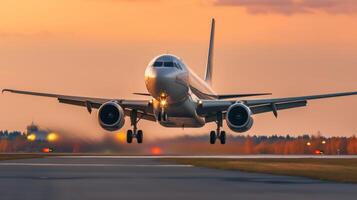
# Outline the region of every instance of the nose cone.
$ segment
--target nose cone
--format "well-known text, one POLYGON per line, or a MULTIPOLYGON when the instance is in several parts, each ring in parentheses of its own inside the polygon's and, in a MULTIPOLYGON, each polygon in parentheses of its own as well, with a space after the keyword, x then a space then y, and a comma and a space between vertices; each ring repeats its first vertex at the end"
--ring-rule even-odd
POLYGON ((169 103, 175 102, 180 100, 186 97, 188 92, 188 86, 187 82, 183 79, 181 74, 175 68, 161 67, 148 67, 145 74, 145 81, 147 89, 152 96, 156 99, 159 99, 162 94, 166 95, 169 103))

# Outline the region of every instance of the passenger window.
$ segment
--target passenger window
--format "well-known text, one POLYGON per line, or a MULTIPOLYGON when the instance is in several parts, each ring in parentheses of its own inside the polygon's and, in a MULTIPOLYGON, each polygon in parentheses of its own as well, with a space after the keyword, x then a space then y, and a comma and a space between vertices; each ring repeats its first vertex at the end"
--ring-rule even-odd
POLYGON ((164 62, 157 61, 155 62, 154 62, 153 66, 156 67, 162 67, 163 63, 164 62))
POLYGON ((174 67, 174 63, 172 62, 164 62, 164 67, 174 67))

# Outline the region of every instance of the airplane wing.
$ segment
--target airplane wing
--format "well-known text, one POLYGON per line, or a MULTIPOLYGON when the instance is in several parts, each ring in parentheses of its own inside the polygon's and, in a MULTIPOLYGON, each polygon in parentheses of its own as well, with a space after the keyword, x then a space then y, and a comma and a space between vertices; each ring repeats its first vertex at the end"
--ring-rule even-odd
POLYGON ((73 105, 78 106, 86 107, 89 113, 91 114, 92 108, 97 109, 103 104, 110 101, 115 101, 121 106, 122 106, 125 112, 125 115, 129 116, 132 110, 138 110, 138 118, 145 119, 151 121, 156 121, 155 117, 154 117, 152 108, 150 105, 148 100, 130 100, 120 99, 98 98, 89 97, 75 96, 63 95, 59 94, 45 93, 18 90, 8 89, 3 89, 1 93, 7 92, 27 95, 47 97, 51 98, 55 98, 61 103, 73 105))
POLYGON ((279 98, 262 99, 252 100, 230 101, 208 100, 203 100, 202 103, 198 109, 198 113, 201 115, 206 116, 207 120, 209 121, 213 120, 212 117, 215 117, 215 113, 220 112, 225 113, 230 106, 238 102, 240 102, 244 104, 250 108, 253 114, 258 114, 268 112, 272 112, 277 118, 277 111, 279 110, 288 109, 307 106, 307 100, 312 100, 319 99, 337 97, 355 95, 357 95, 357 92, 345 92, 341 93, 335 93, 318 95, 306 96, 279 98))

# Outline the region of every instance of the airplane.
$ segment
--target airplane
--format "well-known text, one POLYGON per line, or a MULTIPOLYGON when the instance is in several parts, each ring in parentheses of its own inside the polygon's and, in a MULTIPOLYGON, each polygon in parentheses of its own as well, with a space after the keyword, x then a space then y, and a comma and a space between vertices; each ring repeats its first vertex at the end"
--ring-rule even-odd
POLYGON ((308 100, 354 95, 357 95, 357 91, 353 92, 348 92, 296 97, 260 99, 241 99, 247 97, 266 95, 271 95, 271 93, 229 94, 217 94, 212 88, 213 60, 215 28, 215 19, 213 18, 211 24, 211 28, 207 62, 205 75, 203 80, 196 74, 185 64, 181 58, 171 54, 166 54, 160 55, 151 60, 145 71, 145 83, 148 93, 133 93, 135 94, 150 97, 150 100, 139 100, 117 99, 85 97, 46 93, 9 89, 3 89, 2 92, 8 92, 21 94, 55 98, 61 103, 85 107, 90 114, 93 109, 98 109, 98 120, 101 127, 108 131, 119 131, 124 125, 125 121, 125 117, 129 117, 132 129, 127 130, 127 143, 132 143, 133 139, 136 139, 138 144, 143 142, 143 131, 138 129, 137 124, 141 119, 159 123, 165 127, 194 128, 199 128, 208 123, 216 123, 217 127, 216 130, 212 130, 209 135, 211 144, 215 144, 218 139, 222 145, 226 143, 226 132, 221 130, 224 119, 227 125, 232 131, 242 133, 250 130, 253 125, 253 116, 261 113, 272 112, 276 118, 280 110, 302 107, 306 106, 308 100))

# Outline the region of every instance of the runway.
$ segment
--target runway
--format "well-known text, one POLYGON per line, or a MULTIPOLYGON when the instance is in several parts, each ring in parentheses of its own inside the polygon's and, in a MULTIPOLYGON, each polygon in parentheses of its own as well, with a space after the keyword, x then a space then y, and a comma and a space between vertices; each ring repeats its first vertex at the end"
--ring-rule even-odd
POLYGON ((40 159, 13 160, 0 162, 0 199, 5 200, 9 199, 13 200, 22 199, 33 200, 50 199, 84 199, 88 200, 97 199, 144 199, 148 200, 169 199, 203 199, 207 200, 214 199, 236 199, 260 199, 290 199, 315 199, 355 199, 357 194, 357 185, 328 182, 296 177, 279 176, 233 171, 224 171, 211 169, 199 168, 188 165, 165 163, 156 157, 126 157, 121 156, 103 157, 91 156, 83 157, 79 156, 73 157, 67 156, 65 157, 52 157, 40 159))

